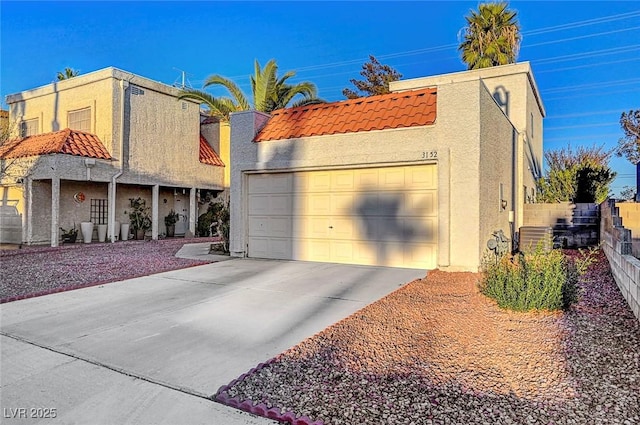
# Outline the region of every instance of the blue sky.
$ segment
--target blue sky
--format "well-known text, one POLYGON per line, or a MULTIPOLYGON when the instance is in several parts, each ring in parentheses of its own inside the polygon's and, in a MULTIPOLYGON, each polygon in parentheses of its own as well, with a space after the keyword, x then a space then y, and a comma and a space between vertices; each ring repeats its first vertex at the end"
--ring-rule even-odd
MULTIPOLYGON (((465 1, 361 2, 291 2, 201 1, 81 2, 77 1, 15 2, 3 0, 0 4, 1 26, 0 93, 4 101, 5 95, 51 83, 59 70, 69 67, 85 73, 112 66, 169 84, 180 84, 183 70, 191 87, 200 88, 207 75, 218 74, 232 78, 247 92, 255 58, 263 64, 274 57, 281 71, 297 70, 296 80, 315 82, 321 98, 331 101, 343 100, 342 89, 351 86, 348 79, 359 78, 360 67, 371 54, 400 71, 405 79, 465 70, 457 52, 458 34, 465 24, 464 16, 479 3, 465 1)), ((613 148, 622 133, 618 122, 621 112, 640 108, 640 1, 571 1, 567 2, 511 1, 510 7, 517 10, 524 38, 518 61, 530 61, 547 111, 544 127, 545 149, 598 145, 613 148)), ((609 165, 619 174, 612 188, 616 194, 624 185, 635 186, 635 167, 622 158, 614 158, 609 165)), ((224 95, 222 91, 211 91, 215 95, 224 95)))

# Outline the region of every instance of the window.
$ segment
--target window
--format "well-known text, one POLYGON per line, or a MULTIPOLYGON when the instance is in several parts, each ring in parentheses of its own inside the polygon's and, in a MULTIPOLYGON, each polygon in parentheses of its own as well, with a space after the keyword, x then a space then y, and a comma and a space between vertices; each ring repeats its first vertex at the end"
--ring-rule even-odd
POLYGON ((30 120, 22 121, 20 128, 21 137, 25 137, 34 135, 39 134, 39 118, 31 119, 30 120))
POLYGON ((91 108, 82 109, 68 112, 68 127, 71 129, 83 131, 87 132, 91 132, 91 108))
POLYGON ((90 199, 90 221, 96 225, 101 224, 107 224, 108 210, 108 199, 90 199))

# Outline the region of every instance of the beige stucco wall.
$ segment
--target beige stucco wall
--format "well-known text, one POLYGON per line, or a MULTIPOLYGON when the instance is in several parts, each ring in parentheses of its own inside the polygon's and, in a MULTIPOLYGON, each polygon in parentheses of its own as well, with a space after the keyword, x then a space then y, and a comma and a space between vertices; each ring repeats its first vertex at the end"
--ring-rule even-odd
POLYGON ((114 143, 117 139, 117 134, 114 125, 114 106, 115 98, 114 87, 115 81, 109 72, 101 71, 80 76, 67 80, 57 81, 49 85, 8 96, 7 101, 10 111, 10 119, 15 123, 37 118, 39 122, 39 133, 44 133, 61 130, 69 127, 68 116, 69 111, 87 108, 91 108, 91 133, 96 134, 108 150, 112 151, 114 143))
POLYGON ((478 246, 480 258, 486 251, 486 242, 493 233, 501 229, 510 240, 512 238, 509 222, 509 211, 513 210, 516 214, 520 212, 521 206, 514 194, 517 187, 517 176, 514 166, 517 162, 517 155, 518 137, 517 132, 507 117, 501 109, 496 107, 496 103, 488 88, 482 85, 480 92, 479 107, 480 137, 480 174, 479 181, 480 191, 479 210, 480 238, 478 246), (501 200, 507 201, 506 208, 502 208, 501 200), (502 184, 502 199, 500 195, 500 188, 502 184))
POLYGON ((303 170, 342 167, 373 167, 397 164, 407 165, 430 163, 422 158, 423 152, 437 151, 438 181, 439 237, 438 265, 443 268, 467 270, 477 270, 480 264, 481 247, 494 230, 501 228, 508 233, 508 211, 498 211, 498 188, 501 181, 504 185, 504 192, 511 206, 511 160, 513 137, 513 128, 482 82, 477 80, 438 84, 437 123, 429 126, 312 137, 298 139, 252 143, 253 136, 267 117, 263 113, 243 112, 231 115, 231 131, 232 191, 231 195, 232 231, 231 249, 234 255, 245 255, 246 243, 246 225, 244 215, 246 200, 244 193, 247 172, 303 170), (489 120, 487 124, 481 125, 482 120, 489 120))

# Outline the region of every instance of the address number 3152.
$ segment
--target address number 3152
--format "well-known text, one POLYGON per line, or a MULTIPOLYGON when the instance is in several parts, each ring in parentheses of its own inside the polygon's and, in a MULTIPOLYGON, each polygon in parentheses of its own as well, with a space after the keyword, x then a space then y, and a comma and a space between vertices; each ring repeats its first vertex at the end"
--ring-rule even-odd
POLYGON ((424 159, 437 159, 438 157, 437 151, 423 151, 422 154, 421 158, 424 159))

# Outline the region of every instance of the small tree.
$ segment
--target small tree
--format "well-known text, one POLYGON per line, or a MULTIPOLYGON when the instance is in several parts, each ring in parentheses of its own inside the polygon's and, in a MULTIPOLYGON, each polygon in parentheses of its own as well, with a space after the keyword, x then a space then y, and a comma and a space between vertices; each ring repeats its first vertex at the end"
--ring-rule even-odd
POLYGON ((621 157, 623 156, 630 162, 636 166, 636 177, 635 200, 640 201, 638 197, 640 193, 640 109, 636 110, 631 110, 627 113, 623 112, 620 119, 620 124, 625 136, 619 139, 616 154, 621 157))
POLYGON ((60 81, 69 79, 77 76, 79 73, 78 71, 73 69, 73 68, 66 67, 63 72, 58 72, 57 75, 57 80, 60 81))
POLYGON ((640 163, 640 109, 636 110, 631 110, 627 113, 623 112, 620 118, 620 124, 625 136, 619 139, 616 151, 617 156, 624 157, 634 165, 640 163))
POLYGON ((369 55, 369 62, 364 63, 360 74, 366 79, 362 80, 350 79, 350 81, 360 93, 345 87, 342 94, 349 99, 385 94, 389 93, 389 82, 399 80, 403 75, 390 66, 381 64, 373 55, 369 55))
POLYGON ((538 201, 550 203, 561 202, 592 202, 599 203, 604 201, 609 193, 609 187, 616 174, 607 166, 613 152, 604 150, 603 146, 598 147, 594 146, 589 148, 581 147, 575 152, 569 147, 545 152, 548 169, 543 177, 537 181, 539 192, 538 201))

